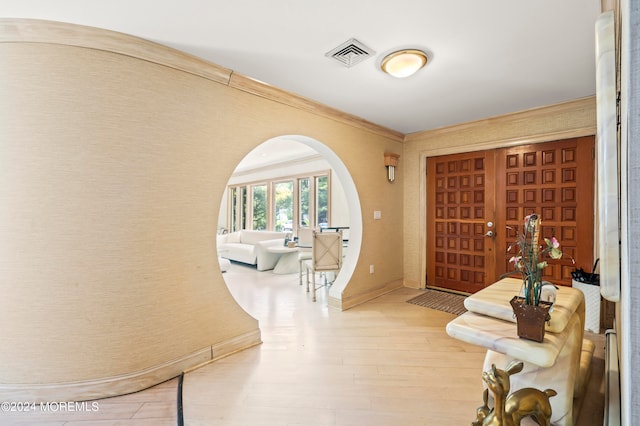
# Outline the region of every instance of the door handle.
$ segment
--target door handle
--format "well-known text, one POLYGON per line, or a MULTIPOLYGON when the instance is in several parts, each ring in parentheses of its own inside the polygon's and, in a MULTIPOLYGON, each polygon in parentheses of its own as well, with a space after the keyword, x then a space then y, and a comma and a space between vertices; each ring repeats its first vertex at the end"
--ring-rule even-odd
POLYGON ((494 231, 491 230, 487 231, 484 235, 484 236, 489 237, 491 238, 495 236, 495 235, 494 231))

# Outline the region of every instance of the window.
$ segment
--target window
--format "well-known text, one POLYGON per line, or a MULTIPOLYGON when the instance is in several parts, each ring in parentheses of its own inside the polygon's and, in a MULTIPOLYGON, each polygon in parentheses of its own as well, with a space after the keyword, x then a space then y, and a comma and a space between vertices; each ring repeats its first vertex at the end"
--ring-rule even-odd
POLYGON ((246 229, 247 219, 247 187, 239 187, 240 193, 240 212, 239 216, 240 220, 240 229, 246 229))
POLYGON ((231 231, 235 231, 246 228, 246 224, 247 190, 246 186, 240 186, 238 187, 230 188, 229 195, 230 193, 230 214, 231 220, 229 224, 229 228, 231 231))
POLYGON ((328 176, 317 176, 315 179, 315 189, 316 187, 315 195, 316 217, 317 219, 316 226, 321 227, 325 227, 329 226, 329 199, 328 176))
POLYGON ((267 187, 266 183, 261 185, 252 185, 252 192, 252 229, 257 230, 267 230, 267 213, 268 209, 267 200, 267 187))
POLYGON ((293 181, 286 181, 284 182, 277 182, 273 184, 274 202, 274 217, 275 225, 274 229, 277 231, 293 231, 293 212, 294 208, 293 197, 293 181))
POLYGON ((311 222, 310 209, 310 178, 309 177, 298 179, 298 227, 306 228, 310 226, 311 222))
POLYGON ((282 181, 282 179, 231 186, 228 191, 230 198, 228 224, 230 230, 235 231, 242 229, 267 230, 296 232, 298 227, 305 227, 330 226, 330 186, 329 171, 313 176, 295 176, 282 181))
POLYGON ((229 224, 229 228, 232 232, 239 229, 237 222, 237 217, 236 213, 237 209, 237 195, 238 187, 232 187, 229 191, 229 215, 230 219, 229 224))

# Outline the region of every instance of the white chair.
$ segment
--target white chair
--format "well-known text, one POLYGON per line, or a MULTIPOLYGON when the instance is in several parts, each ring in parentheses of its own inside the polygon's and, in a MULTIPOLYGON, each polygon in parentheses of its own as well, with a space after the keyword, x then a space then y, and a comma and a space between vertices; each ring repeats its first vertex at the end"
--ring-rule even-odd
POLYGON ((297 233, 299 253, 298 252, 299 270, 299 285, 302 285, 303 266, 303 262, 312 258, 313 229, 309 228, 299 228, 297 233))
POLYGON ((319 286, 316 285, 316 272, 324 273, 332 271, 337 272, 341 269, 342 263, 342 232, 314 232, 312 242, 312 258, 303 262, 306 270, 307 284, 307 292, 309 292, 310 285, 309 274, 311 273, 313 295, 312 300, 316 302, 316 290, 321 287, 329 285, 325 276, 323 285, 319 286))

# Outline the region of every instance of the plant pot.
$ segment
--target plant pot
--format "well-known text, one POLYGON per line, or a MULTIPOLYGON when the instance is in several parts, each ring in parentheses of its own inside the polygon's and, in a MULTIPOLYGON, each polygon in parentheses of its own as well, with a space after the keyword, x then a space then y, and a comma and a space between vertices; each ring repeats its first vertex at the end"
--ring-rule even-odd
POLYGON ((510 301, 513 310, 516 318, 517 328, 517 333, 518 337, 542 343, 544 339, 545 329, 545 323, 550 320, 549 310, 552 306, 552 303, 540 300, 539 305, 526 305, 524 297, 514 296, 510 301))

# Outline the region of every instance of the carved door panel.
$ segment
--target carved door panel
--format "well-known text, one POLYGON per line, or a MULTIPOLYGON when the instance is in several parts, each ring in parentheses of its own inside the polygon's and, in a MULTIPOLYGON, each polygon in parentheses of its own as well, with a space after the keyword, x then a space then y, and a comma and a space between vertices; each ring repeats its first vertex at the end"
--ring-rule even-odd
POLYGON ((494 247, 494 238, 485 235, 491 228, 487 227, 487 222, 495 222, 493 209, 494 204, 493 173, 494 153, 488 151, 429 158, 427 166, 428 180, 428 201, 427 222, 428 244, 427 253, 429 261, 427 271, 428 285, 469 293, 475 292, 493 282, 495 264, 494 247))
POLYGON ((545 279, 557 284, 571 285, 571 272, 576 266, 589 270, 593 264, 594 186, 593 136, 486 151, 427 158, 427 286, 444 288, 469 293, 473 293, 496 281, 503 274, 513 269, 507 261, 514 253, 507 253, 508 246, 515 241, 516 230, 521 229, 525 215, 538 212, 542 220, 541 236, 549 238, 554 235, 560 242, 564 255, 561 261, 551 263, 545 270, 545 279), (488 230, 494 234, 487 236, 488 230))
POLYGON ((497 260, 496 271, 499 275, 513 269, 508 260, 513 254, 506 252, 508 246, 515 242, 517 230, 522 230, 523 217, 536 212, 541 218, 541 238, 557 237, 564 257, 559 261, 552 261, 544 270, 544 279, 559 285, 571 285, 571 273, 576 266, 590 271, 593 263, 594 213, 594 161, 593 157, 594 137, 585 137, 553 142, 501 149, 496 155, 496 199, 501 206, 496 209, 496 221, 507 232, 498 232, 495 251, 504 255, 497 260))

